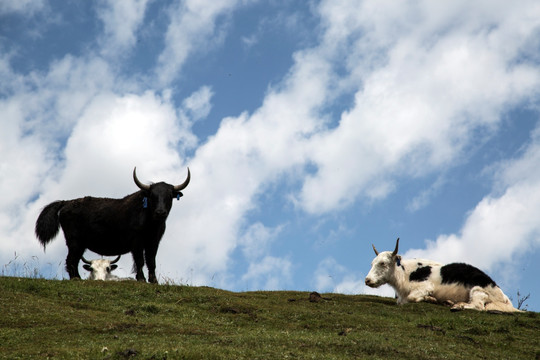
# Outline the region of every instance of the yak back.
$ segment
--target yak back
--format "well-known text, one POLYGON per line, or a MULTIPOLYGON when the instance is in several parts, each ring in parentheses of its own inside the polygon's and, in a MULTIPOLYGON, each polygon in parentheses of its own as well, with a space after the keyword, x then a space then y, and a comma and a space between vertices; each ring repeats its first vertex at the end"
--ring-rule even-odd
POLYGON ((489 276, 479 269, 471 265, 463 263, 452 263, 442 266, 440 271, 443 284, 447 284, 458 283, 471 288, 475 286, 486 287, 489 285, 494 286, 498 286, 489 276))

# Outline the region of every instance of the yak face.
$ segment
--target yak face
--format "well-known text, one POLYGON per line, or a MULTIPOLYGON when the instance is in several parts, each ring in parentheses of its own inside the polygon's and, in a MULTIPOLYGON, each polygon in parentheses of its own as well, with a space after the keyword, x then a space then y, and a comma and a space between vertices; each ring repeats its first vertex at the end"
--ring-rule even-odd
POLYGON ((146 191, 146 195, 147 207, 151 213, 154 219, 166 219, 171 209, 173 199, 178 199, 183 196, 182 192, 174 190, 174 186, 163 182, 159 182, 150 186, 150 190, 146 191))
POLYGON ((102 259, 92 260, 90 261, 85 259, 83 255, 82 260, 84 263, 83 268, 90 272, 89 279, 92 280, 109 280, 116 277, 110 273, 117 268, 116 262, 118 262, 121 256, 119 255, 116 259, 112 260, 102 259))
POLYGON ((372 261, 371 268, 368 274, 365 279, 365 284, 370 287, 377 288, 389 282, 395 270, 397 260, 396 255, 389 251, 385 251, 378 254, 374 260, 372 261))
POLYGON ((384 284, 388 283, 395 271, 396 266, 400 266, 401 256, 398 255, 399 241, 398 237, 394 252, 386 251, 379 253, 376 249, 374 245, 372 245, 376 256, 371 265, 371 269, 365 279, 365 284, 373 288, 377 288, 384 284))
POLYGON ((183 183, 179 185, 172 185, 162 182, 149 185, 141 183, 136 175, 136 169, 135 167, 133 173, 134 183, 144 192, 143 204, 143 208, 148 208, 152 215, 152 218, 156 220, 164 220, 167 218, 172 206, 172 201, 174 198, 178 199, 184 194, 180 191, 186 188, 190 181, 190 172, 188 167, 188 172, 187 177, 183 183))

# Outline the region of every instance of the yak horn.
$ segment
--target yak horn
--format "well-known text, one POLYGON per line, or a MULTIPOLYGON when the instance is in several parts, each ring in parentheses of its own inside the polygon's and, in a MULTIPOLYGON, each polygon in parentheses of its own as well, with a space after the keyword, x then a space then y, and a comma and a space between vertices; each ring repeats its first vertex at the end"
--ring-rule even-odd
POLYGON ((122 255, 118 255, 118 257, 110 262, 110 264, 114 264, 120 260, 121 256, 122 255))
POLYGON ((150 186, 142 183, 142 181, 141 183, 137 177, 136 172, 136 166, 133 171, 133 177, 134 181, 138 187, 142 190, 149 190, 150 188, 150 186))
POLYGON ((379 253, 376 249, 374 245, 372 244, 373 249, 376 255, 379 255, 379 253))
POLYGON ((180 191, 186 188, 188 185, 190 181, 190 171, 188 166, 188 173, 186 179, 183 183, 179 185, 175 185, 174 188, 175 191, 180 191))
POLYGON ((92 264, 93 263, 89 261, 84 258, 84 256, 82 256, 81 259, 83 262, 89 265, 90 265, 92 264))
POLYGON ((396 246, 394 252, 393 250, 392 256, 393 256, 397 255, 398 251, 399 243, 399 237, 398 237, 396 242, 396 246))

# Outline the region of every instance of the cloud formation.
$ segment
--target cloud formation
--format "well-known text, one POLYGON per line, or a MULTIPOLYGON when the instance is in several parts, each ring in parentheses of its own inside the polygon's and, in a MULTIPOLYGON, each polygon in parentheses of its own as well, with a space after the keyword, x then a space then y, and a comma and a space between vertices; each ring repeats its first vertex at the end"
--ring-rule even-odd
POLYGON ((103 36, 101 40, 101 54, 105 57, 115 57, 119 56, 126 57, 127 53, 135 46, 137 39, 137 32, 142 24, 149 0, 136 0, 128 2, 105 0, 100 3, 98 11, 98 17, 102 20, 103 26, 103 36))
POLYGON ((166 86, 178 76, 181 69, 188 57, 195 51, 205 51, 214 46, 221 44, 224 34, 224 30, 219 27, 217 23, 218 18, 228 15, 238 4, 238 0, 189 0, 173 2, 168 11, 170 15, 170 20, 165 37, 165 46, 158 59, 158 65, 156 71, 159 86, 166 86))
MULTIPOLYGON (((470 213, 467 217, 459 233, 441 235, 434 241, 428 241, 425 249, 414 249, 407 252, 405 256, 431 258, 444 262, 463 261, 473 263, 480 267, 489 271, 493 271, 502 264, 516 263, 518 258, 540 246, 540 226, 537 220, 540 215, 540 173, 536 164, 540 159, 540 145, 539 130, 536 129, 530 143, 519 157, 501 163, 496 174, 496 181, 498 190, 482 199, 470 213)), ((513 272, 505 275, 507 281, 518 274, 513 272)))

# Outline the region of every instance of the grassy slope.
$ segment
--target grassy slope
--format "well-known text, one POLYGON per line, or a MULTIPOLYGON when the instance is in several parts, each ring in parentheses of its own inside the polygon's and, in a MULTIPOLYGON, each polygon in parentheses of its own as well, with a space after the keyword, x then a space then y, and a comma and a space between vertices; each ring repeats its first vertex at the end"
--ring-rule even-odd
POLYGON ((398 307, 392 299, 369 296, 323 295, 326 299, 311 303, 307 292, 260 292, 234 293, 211 288, 144 284, 133 282, 112 283, 81 281, 63 281, 0 277, 0 358, 19 359, 177 359, 243 359, 352 359, 540 359, 540 316, 533 312, 514 315, 498 315, 469 311, 451 313, 447 308, 429 304, 410 304, 398 307))

